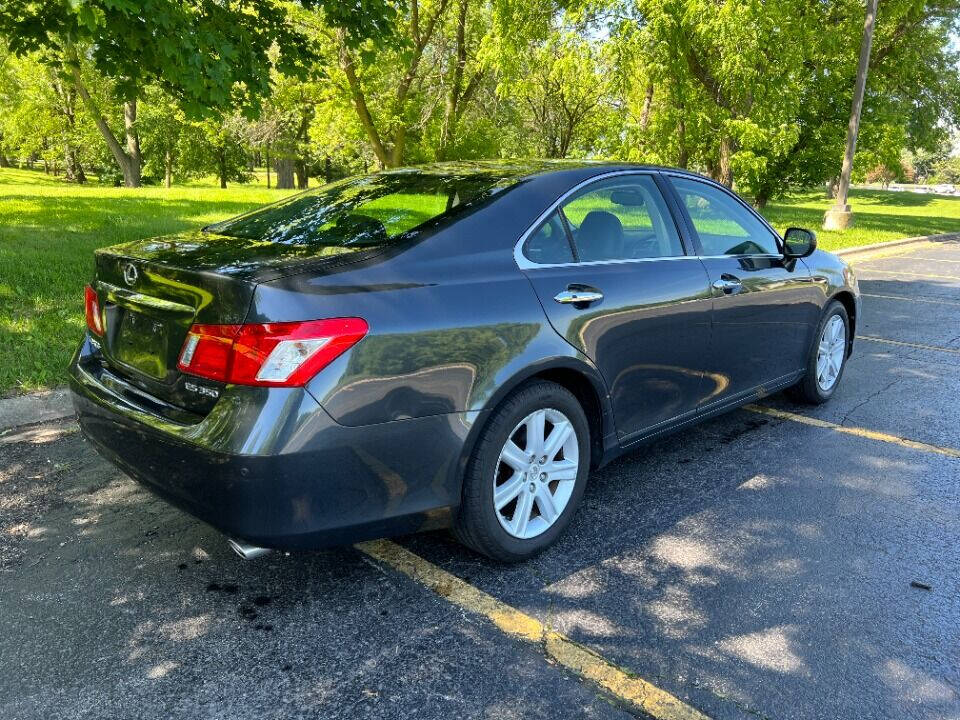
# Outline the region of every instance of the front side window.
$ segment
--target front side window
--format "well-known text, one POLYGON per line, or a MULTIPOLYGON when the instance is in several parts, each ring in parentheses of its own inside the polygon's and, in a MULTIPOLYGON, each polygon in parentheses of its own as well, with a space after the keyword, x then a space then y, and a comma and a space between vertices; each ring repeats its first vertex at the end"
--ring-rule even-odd
POLYGON ((606 179, 590 185, 564 204, 562 210, 568 221, 580 261, 585 262, 671 257, 684 255, 683 246, 665 203, 652 177, 648 175, 628 175, 606 179))
POLYGON ((756 217, 726 192, 702 182, 676 177, 670 179, 689 215, 701 242, 704 256, 743 255, 753 255, 760 254, 779 255, 780 251, 775 235, 756 217))

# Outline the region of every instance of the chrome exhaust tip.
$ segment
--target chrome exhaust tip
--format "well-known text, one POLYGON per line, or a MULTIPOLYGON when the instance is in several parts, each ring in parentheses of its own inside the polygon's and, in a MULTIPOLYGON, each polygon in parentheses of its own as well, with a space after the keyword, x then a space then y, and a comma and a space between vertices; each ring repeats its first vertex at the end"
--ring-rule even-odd
POLYGON ((265 555, 271 552, 270 549, 257 546, 238 540, 232 538, 228 538, 228 543, 231 548, 238 555, 245 560, 251 560, 265 555))

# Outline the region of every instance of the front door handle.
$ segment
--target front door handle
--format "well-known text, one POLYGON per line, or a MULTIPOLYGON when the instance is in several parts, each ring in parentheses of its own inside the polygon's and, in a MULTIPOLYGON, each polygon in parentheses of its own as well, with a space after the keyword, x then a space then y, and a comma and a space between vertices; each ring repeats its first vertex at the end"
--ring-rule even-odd
POLYGON ((564 304, 585 305, 602 300, 604 295, 599 291, 595 289, 580 288, 574 286, 570 286, 565 290, 560 292, 554 296, 554 300, 558 303, 564 304))
POLYGON ((735 276, 725 273, 716 281, 711 285, 715 289, 721 291, 725 294, 730 295, 739 293, 743 288, 741 280, 735 276))

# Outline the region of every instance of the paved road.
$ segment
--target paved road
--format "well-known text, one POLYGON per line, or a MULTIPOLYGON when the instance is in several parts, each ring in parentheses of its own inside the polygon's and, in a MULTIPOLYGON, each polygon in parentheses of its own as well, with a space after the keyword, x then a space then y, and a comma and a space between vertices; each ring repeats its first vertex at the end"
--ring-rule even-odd
MULTIPOLYGON (((762 405, 934 445, 929 451, 742 410, 623 458, 594 476, 574 526, 557 546, 533 562, 510 568, 493 565, 437 533, 398 540, 420 556, 550 626, 714 718, 960 718, 960 460, 935 448, 960 448, 960 244, 944 243, 858 264, 866 304, 858 344, 836 398, 823 408, 796 407, 778 395, 762 405)), ((505 635, 494 624, 353 549, 267 558, 243 564, 215 532, 146 494, 94 455, 69 422, 60 420, 0 435, 0 718, 541 717, 628 718, 636 709, 547 659, 541 648, 505 635)))

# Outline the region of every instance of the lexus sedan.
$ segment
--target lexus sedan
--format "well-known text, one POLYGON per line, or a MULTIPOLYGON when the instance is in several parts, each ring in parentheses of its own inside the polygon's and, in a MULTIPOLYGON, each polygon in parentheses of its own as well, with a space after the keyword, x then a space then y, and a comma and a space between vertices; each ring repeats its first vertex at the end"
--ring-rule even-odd
POLYGON ((96 252, 94 280, 85 290, 87 333, 70 366, 71 386, 80 427, 103 455, 163 498, 226 533, 239 553, 252 557, 267 548, 306 549, 448 526, 463 543, 500 561, 522 561, 552 544, 570 523, 593 470, 642 444, 786 387, 799 399, 822 404, 835 392, 850 353, 861 306, 856 279, 844 261, 817 249, 813 232, 791 227, 782 237, 732 191, 687 171, 626 164, 505 162, 444 164, 372 174, 329 184, 202 230, 119 245, 96 252))

